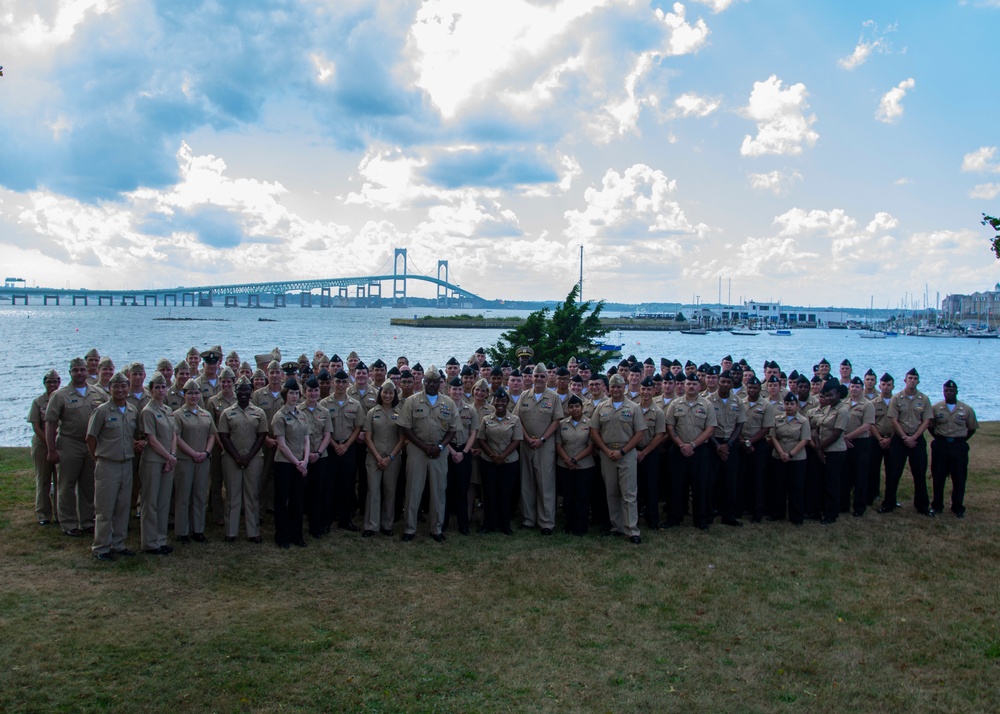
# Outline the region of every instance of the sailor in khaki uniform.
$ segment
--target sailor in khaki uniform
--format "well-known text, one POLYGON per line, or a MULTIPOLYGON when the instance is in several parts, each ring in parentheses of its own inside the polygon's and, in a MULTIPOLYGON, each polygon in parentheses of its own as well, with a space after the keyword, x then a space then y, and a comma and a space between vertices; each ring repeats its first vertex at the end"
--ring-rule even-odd
POLYGON ((98 387, 87 384, 87 366, 83 358, 75 358, 70 363, 71 383, 51 394, 45 415, 45 436, 49 462, 59 466, 58 517, 61 526, 67 535, 78 537, 94 529, 94 461, 86 441, 89 418, 96 408, 108 400, 108 394, 98 387))
MULTIPOLYGON (((217 413, 212 411, 210 404, 211 399, 222 391, 222 384, 220 368, 223 357, 221 346, 216 345, 200 353, 200 357, 203 361, 203 373, 194 379, 201 393, 201 407, 211 412, 217 422, 217 413)), ((208 506, 213 515, 213 519, 219 526, 224 523, 223 513, 221 447, 217 442, 211 452, 209 469, 210 479, 208 506)), ((231 380, 235 379, 235 373, 230 370, 231 380)), ((228 401, 235 400, 231 392, 228 401)))
POLYGON ((561 402, 556 393, 545 387, 549 371, 540 363, 532 373, 533 388, 531 392, 523 394, 511 412, 520 420, 524 438, 520 447, 521 504, 524 526, 529 528, 540 527, 542 535, 551 535, 555 526, 556 506, 555 447, 552 437, 564 415, 561 402))
POLYGON ((586 534, 589 526, 590 494, 590 486, 595 468, 594 447, 590 431, 592 424, 590 420, 583 415, 583 401, 577 394, 568 398, 565 405, 568 416, 562 420, 556 433, 557 469, 564 469, 563 482, 565 486, 564 501, 564 510, 567 520, 565 531, 581 537, 586 534))
MULTIPOLYGON (((282 406, 281 389, 283 374, 280 364, 277 360, 272 360, 266 364, 267 384, 254 391, 251 402, 265 412, 270 430, 273 417, 282 406)), ((270 432, 265 442, 263 470, 259 485, 258 500, 262 514, 273 501, 273 464, 277 444, 270 432)))
MULTIPOLYGON (((309 376, 303 384, 305 397, 304 403, 300 404, 299 409, 305 416, 309 427, 310 449, 306 475, 305 512, 309 522, 310 533, 317 538, 322 536, 326 524, 323 509, 322 495, 324 483, 329 477, 328 452, 332 431, 332 422, 329 410, 319 404, 320 392, 319 379, 309 376)), ((310 369, 311 365, 305 364, 306 368, 310 369)))
POLYGON ((876 398, 872 400, 874 407, 875 421, 870 431, 873 439, 870 449, 868 500, 868 505, 873 506, 875 500, 879 493, 882 481, 883 463, 888 473, 889 453, 893 431, 892 424, 888 416, 888 410, 894 391, 894 378, 886 371, 879 380, 879 393, 876 398))
POLYGON ((673 400, 665 415, 666 426, 669 437, 677 447, 669 452, 671 460, 670 468, 671 488, 667 526, 675 526, 681 523, 686 505, 686 486, 690 485, 692 497, 692 514, 695 527, 705 530, 709 528, 709 457, 706 444, 714 433, 716 425, 716 411, 706 399, 699 395, 701 384, 696 373, 690 372, 684 379, 684 393, 673 400))
POLYGON ((604 480, 612 532, 629 536, 632 543, 637 544, 642 543, 638 526, 636 448, 646 433, 646 423, 639 405, 625 398, 625 380, 616 373, 609 381, 610 396, 596 407, 591 423, 591 439, 601 455, 601 472, 604 480))
MULTIPOLYGON (((666 439, 665 415, 654 399, 654 379, 647 376, 640 383, 640 396, 639 407, 645 423, 644 435, 636 448, 637 456, 638 500, 646 522, 649 528, 658 529, 660 524, 659 515, 659 491, 661 444, 666 439)), ((647 365, 652 366, 651 359, 647 365)))
POLYGON ((968 468, 968 441, 979 428, 974 410, 967 404, 957 400, 958 386, 952 379, 943 384, 944 400, 932 406, 934 418, 929 427, 934 438, 931 444, 931 469, 933 484, 933 499, 932 506, 937 513, 944 510, 944 489, 949 475, 952 479, 951 511, 959 518, 963 518, 965 513, 964 497, 968 468))
MULTIPOLYGON (((146 373, 143 362, 133 362, 122 371, 129 379, 129 392, 127 399, 136 409, 137 414, 141 415, 143 410, 150 400, 150 396, 145 386, 146 373)), ((134 445, 135 455, 133 462, 133 475, 131 501, 131 508, 138 509, 141 484, 141 480, 139 471, 142 453, 146 445, 146 441, 140 416, 139 427, 134 445)))
MULTIPOLYGON (((760 523, 767 509, 768 496, 767 489, 769 483, 774 485, 774 479, 768 479, 771 446, 767 438, 779 412, 775 408, 768 400, 761 398, 761 382, 755 377, 751 377, 742 392, 746 420, 744 424, 740 441, 741 455, 741 470, 743 487, 740 491, 745 509, 750 511, 752 523, 760 523)), ((778 498, 777 493, 771 494, 770 501, 778 498)), ((795 395, 789 392, 796 401, 795 395)))
POLYGON ((905 466, 909 463, 914 482, 914 505, 918 512, 932 517, 935 513, 930 507, 926 481, 927 461, 926 443, 923 434, 929 426, 934 417, 931 400, 917 389, 919 376, 915 367, 905 374, 905 388, 893 397, 889 404, 888 415, 894 431, 890 446, 890 461, 887 470, 885 499, 878 512, 887 513, 895 509, 897 488, 905 466))
POLYGON ((331 524, 336 520, 340 528, 350 531, 360 530, 352 521, 354 505, 354 487, 359 446, 356 442, 364 426, 365 412, 360 402, 348 396, 349 375, 343 369, 333 374, 333 393, 319 403, 330 412, 332 428, 328 472, 322 491, 324 522, 323 532, 329 532, 331 524))
POLYGON ((190 377, 190 369, 186 362, 182 360, 175 365, 173 371, 174 377, 174 381, 169 388, 164 401, 173 411, 183 406, 184 402, 184 386, 190 377))
POLYGON ((225 451, 222 461, 227 501, 225 515, 226 542, 234 542, 238 535, 241 507, 244 513, 248 541, 260 543, 258 492, 264 464, 262 447, 268 434, 269 428, 264 410, 250 403, 252 385, 247 377, 240 377, 235 386, 236 404, 221 412, 217 427, 219 438, 225 451))
POLYGON ((156 373, 148 385, 150 399, 139 415, 139 426, 147 441, 146 447, 141 452, 139 475, 141 483, 141 547, 145 552, 157 551, 167 544, 167 536, 170 502, 173 484, 173 471, 176 465, 176 426, 172 411, 164 402, 168 385, 162 374, 156 373))
POLYGON ((27 420, 32 426, 31 454, 34 468, 36 488, 35 493, 35 514, 39 525, 47 525, 57 518, 58 472, 55 463, 49 461, 45 435, 45 413, 50 397, 61 386, 61 378, 55 370, 51 370, 43 376, 44 393, 34 399, 29 410, 27 420))
POLYGON ((445 539, 441 530, 446 499, 447 471, 446 445, 451 442, 455 432, 461 427, 457 407, 451 399, 439 393, 441 378, 436 366, 430 365, 424 379, 424 391, 413 395, 404 402, 397 421, 407 439, 406 489, 404 541, 412 541, 415 535, 419 505, 425 485, 429 482, 430 493, 429 524, 431 534, 434 540, 440 542, 445 539))
POLYGON ((97 384, 99 372, 99 367, 101 359, 99 352, 96 348, 92 348, 86 353, 84 357, 86 364, 88 373, 87 382, 90 384, 97 384))
MULTIPOLYGON (((216 525, 225 525, 225 509, 223 497, 223 489, 224 475, 222 465, 223 448, 220 440, 216 440, 211 456, 209 504, 216 525)), ((212 416, 217 428, 222 412, 237 403, 234 389, 236 376, 234 371, 227 365, 219 373, 217 383, 218 391, 206 401, 202 393, 203 404, 212 416)))
MULTIPOLYGON (((373 385, 370 379, 370 370, 364 362, 359 360, 355 365, 351 374, 355 381, 347 390, 348 396, 358 402, 362 409, 362 421, 369 410, 378 403, 378 388, 373 385)), ((355 479, 351 489, 350 514, 349 518, 358 510, 363 510, 367 497, 367 471, 365 459, 366 454, 365 445, 366 434, 363 429, 358 436, 358 455, 355 461, 355 479)))
POLYGON ((802 525, 805 511, 805 486, 807 461, 806 449, 812 438, 809 420, 799 413, 799 400, 792 392, 783 399, 784 413, 775 417, 774 426, 770 429, 769 440, 773 450, 772 472, 775 486, 768 504, 768 521, 784 520, 786 512, 786 501, 788 518, 795 525, 802 525))
POLYGON ((732 385, 732 377, 730 372, 718 375, 716 391, 709 393, 707 399, 716 412, 716 427, 709 441, 715 451, 711 452, 716 488, 714 493, 723 524, 733 526, 741 526, 737 489, 740 460, 740 450, 738 446, 746 418, 743 401, 731 393, 732 385))
POLYGON ((95 482, 94 505, 96 516, 92 551, 99 560, 110 561, 115 553, 127 557, 135 554, 125 546, 130 511, 129 502, 131 492, 133 449, 138 416, 134 407, 126 400, 130 380, 123 374, 116 374, 110 381, 111 401, 104 402, 94 410, 89 419, 86 431, 86 442, 90 455, 96 464, 94 474, 95 482))
POLYGON ((301 547, 307 546, 302 534, 303 503, 310 451, 310 437, 307 417, 299 407, 300 388, 295 377, 288 377, 281 390, 283 404, 272 420, 272 431, 277 442, 274 470, 275 540, 277 546, 287 549, 291 543, 301 547))
POLYGON ((515 483, 518 477, 518 448, 524 435, 519 419, 508 411, 509 398, 505 390, 501 389, 493 394, 494 411, 480 421, 477 437, 480 448, 480 472, 482 484, 483 510, 483 524, 479 531, 481 535, 497 530, 509 537, 513 532, 510 526, 512 499, 515 483))
POLYGON ((852 508, 851 492, 853 488, 853 514, 858 517, 863 515, 869 502, 869 497, 867 492, 869 481, 868 472, 870 461, 871 428, 875 422, 875 405, 863 396, 864 383, 861 378, 853 376, 848 387, 849 397, 843 404, 849 415, 844 439, 848 446, 846 459, 841 484, 841 511, 846 512, 852 508))
POLYGON ((366 436, 367 454, 365 459, 368 478, 367 497, 364 512, 364 523, 362 537, 373 537, 376 529, 385 535, 391 535, 395 512, 396 484, 402 460, 401 453, 405 445, 402 433, 397 424, 400 406, 399 398, 392 381, 386 381, 378 391, 379 401, 366 415, 364 429, 366 436))
POLYGON ((175 470, 175 504, 174 531, 179 542, 207 542, 204 533, 210 474, 210 454, 214 444, 217 429, 210 413, 198 405, 201 395, 197 383, 192 378, 185 386, 185 405, 174 412, 178 435, 177 448, 178 463, 175 470))
MULTIPOLYGON (((478 431, 483 413, 462 400, 462 381, 457 376, 449 382, 450 395, 457 406, 460 425, 448 447, 448 481, 444 522, 444 530, 447 530, 452 515, 456 518, 459 534, 469 535, 470 494, 470 485, 473 481, 474 453, 478 431)), ((475 483, 482 484, 477 467, 475 483)), ((486 405, 486 414, 492 413, 492 406, 486 405)))

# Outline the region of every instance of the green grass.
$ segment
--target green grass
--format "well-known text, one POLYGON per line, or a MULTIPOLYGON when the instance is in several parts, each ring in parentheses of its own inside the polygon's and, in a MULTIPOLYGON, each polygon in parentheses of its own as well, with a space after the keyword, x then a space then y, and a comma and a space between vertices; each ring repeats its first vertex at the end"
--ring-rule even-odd
MULTIPOLYGON (((31 466, 26 449, 0 449, 0 711, 497 711, 964 711, 1000 710, 1000 617, 1000 488, 997 484, 1000 425, 989 424, 975 440, 966 519, 925 519, 907 508, 892 515, 842 519, 834 526, 775 524, 699 532, 689 527, 645 535, 641 547, 602 537, 539 536, 518 530, 512 538, 451 536, 443 546, 431 542, 422 528, 415 543, 338 533, 303 550, 224 543, 218 528, 209 529, 210 544, 181 546, 168 558, 139 557, 101 565, 90 556, 87 543, 33 523, 31 466)), ((128 544, 137 550, 138 522, 133 521, 128 544)))

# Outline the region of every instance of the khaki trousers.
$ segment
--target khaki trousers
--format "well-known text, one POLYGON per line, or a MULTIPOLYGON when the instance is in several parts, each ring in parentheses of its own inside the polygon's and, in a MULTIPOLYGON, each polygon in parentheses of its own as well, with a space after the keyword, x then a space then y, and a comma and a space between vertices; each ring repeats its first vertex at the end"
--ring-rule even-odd
POLYGON ((380 529, 385 530, 391 530, 393 526, 395 506, 395 494, 401 459, 390 461, 389 465, 384 471, 379 469, 374 456, 369 452, 366 458, 367 480, 367 495, 364 512, 363 530, 375 531, 380 529))
POLYGON ((86 529, 94 526, 95 464, 84 441, 76 441, 60 438, 57 442, 57 451, 59 455, 59 471, 58 508, 59 520, 62 528, 67 531, 77 528, 86 529))
POLYGON ((96 515, 94 540, 91 550, 96 554, 115 552, 125 549, 130 510, 130 504, 132 484, 132 459, 121 461, 111 461, 99 458, 95 467, 95 493, 93 503, 96 515))
POLYGON ((226 537, 237 537, 239 533, 240 515, 242 510, 244 515, 247 538, 259 536, 259 488, 264 466, 264 458, 258 454, 246 469, 239 468, 233 459, 227 455, 222 456, 222 466, 226 499, 224 510, 225 531, 226 537))
POLYGON ((35 514, 37 520, 52 520, 54 516, 58 516, 57 500, 58 492, 58 467, 47 460, 48 451, 44 444, 32 444, 31 453, 35 475, 35 514))
POLYGON ((548 439, 540 449, 533 449, 523 442, 520 448, 521 502, 523 522, 526 527, 554 528, 556 511, 555 444, 554 439, 548 439))
POLYGON ((443 454, 435 459, 429 459, 424 452, 412 444, 408 444, 407 448, 405 518, 405 534, 416 534, 419 507, 425 484, 429 483, 430 494, 429 503, 429 526, 431 535, 441 534, 446 500, 447 474, 447 456, 443 454))
POLYGON ((174 536, 187 536, 191 533, 203 533, 205 528, 206 511, 210 474, 210 459, 206 459, 198 464, 189 459, 179 459, 175 468, 174 485, 174 501, 175 505, 174 524, 174 536))
POLYGON ((616 462, 610 459, 601 451, 601 471, 605 484, 609 514, 613 530, 631 536, 639 536, 637 500, 637 465, 636 450, 633 449, 616 462))
POLYGON ((165 463, 149 461, 144 451, 140 460, 139 477, 141 486, 140 513, 141 546, 143 550, 156 549, 167 544, 167 540, 170 500, 174 477, 174 471, 164 472, 165 463))

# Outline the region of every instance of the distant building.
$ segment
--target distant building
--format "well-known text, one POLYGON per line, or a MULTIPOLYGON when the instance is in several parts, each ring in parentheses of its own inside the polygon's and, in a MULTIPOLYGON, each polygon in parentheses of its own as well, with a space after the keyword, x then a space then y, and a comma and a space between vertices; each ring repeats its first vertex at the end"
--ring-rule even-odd
POLYGON ((26 283, 25 279, 21 278, 13 277, 6 277, 4 287, 6 289, 15 289, 26 288, 26 283))
POLYGON ((968 295, 955 294, 946 296, 941 304, 941 310, 948 320, 954 322, 986 320, 992 316, 1000 315, 1000 283, 997 283, 991 291, 976 292, 968 295))

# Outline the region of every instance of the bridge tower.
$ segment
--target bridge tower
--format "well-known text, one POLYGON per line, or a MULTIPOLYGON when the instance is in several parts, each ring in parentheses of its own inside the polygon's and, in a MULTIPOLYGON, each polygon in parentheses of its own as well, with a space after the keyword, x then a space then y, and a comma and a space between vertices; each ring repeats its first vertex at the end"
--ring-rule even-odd
MULTIPOLYGON (((441 308, 445 308, 449 307, 449 300, 447 287, 438 283, 436 299, 437 307, 441 308)), ((448 274, 449 274, 448 260, 438 260, 437 273, 437 279, 446 283, 449 282, 448 274)))
POLYGON ((407 259, 407 249, 403 248, 396 248, 394 251, 393 276, 393 307, 406 307, 407 296, 406 291, 407 259), (400 258, 402 258, 402 273, 399 272, 400 258))

